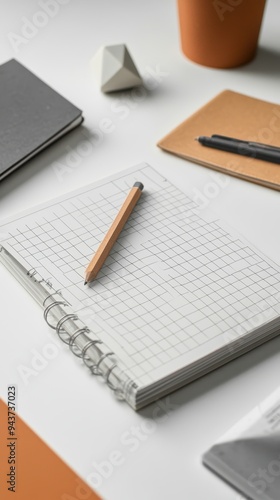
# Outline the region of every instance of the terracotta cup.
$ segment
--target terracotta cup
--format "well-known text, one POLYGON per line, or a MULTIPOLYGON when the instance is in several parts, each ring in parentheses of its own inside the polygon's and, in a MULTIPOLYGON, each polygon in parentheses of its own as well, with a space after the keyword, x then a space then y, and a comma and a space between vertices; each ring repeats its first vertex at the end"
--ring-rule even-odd
POLYGON ((227 68, 239 66, 248 62, 255 56, 262 19, 266 0, 178 0, 178 8, 182 49, 184 54, 190 59, 200 64, 211 67, 218 68, 227 68))

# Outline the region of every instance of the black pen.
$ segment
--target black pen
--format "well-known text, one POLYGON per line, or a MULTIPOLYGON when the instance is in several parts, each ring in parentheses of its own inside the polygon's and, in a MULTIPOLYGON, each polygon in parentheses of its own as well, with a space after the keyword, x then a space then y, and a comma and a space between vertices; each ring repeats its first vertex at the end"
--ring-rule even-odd
POLYGON ((229 152, 262 160, 278 164, 280 164, 280 148, 260 143, 250 141, 246 141, 228 137, 215 134, 210 137, 203 136, 197 137, 198 142, 204 146, 229 152))

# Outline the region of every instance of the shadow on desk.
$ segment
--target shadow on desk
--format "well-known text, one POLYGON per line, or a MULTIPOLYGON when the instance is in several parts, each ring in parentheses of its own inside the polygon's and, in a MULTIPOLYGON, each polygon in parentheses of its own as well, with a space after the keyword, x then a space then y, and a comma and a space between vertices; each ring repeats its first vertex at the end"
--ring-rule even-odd
MULTIPOLYGON (((260 363, 267 360, 280 351, 280 335, 274 339, 262 345, 215 370, 180 389, 172 393, 168 396, 170 400, 170 406, 172 406, 172 414, 182 407, 189 404, 193 400, 200 397, 218 387, 225 384, 238 375, 239 378, 249 370, 255 367, 260 363)), ((156 402, 137 412, 143 417, 149 419, 155 419, 155 409, 159 403, 156 402)), ((163 402, 166 396, 162 398, 163 402)))
POLYGON ((118 115, 119 119, 124 120, 129 115, 131 111, 140 106, 144 105, 145 101, 155 100, 159 98, 166 97, 169 91, 164 84, 164 80, 169 74, 164 72, 157 74, 158 68, 154 69, 150 68, 150 74, 148 71, 144 76, 144 82, 143 84, 132 88, 114 91, 106 94, 106 96, 111 105, 111 110, 118 115))
POLYGON ((249 73, 262 74, 268 77, 280 76, 280 52, 272 49, 260 46, 258 50, 257 54, 254 60, 249 64, 245 65, 241 68, 241 71, 249 73))

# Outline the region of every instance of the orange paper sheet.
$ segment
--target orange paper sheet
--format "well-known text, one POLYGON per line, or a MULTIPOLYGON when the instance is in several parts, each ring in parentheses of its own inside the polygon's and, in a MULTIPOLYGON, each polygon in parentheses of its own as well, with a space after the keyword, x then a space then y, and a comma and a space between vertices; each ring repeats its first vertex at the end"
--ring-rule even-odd
POLYGON ((53 452, 43 440, 38 437, 23 421, 20 417, 16 414, 15 432, 13 435, 12 412, 8 413, 8 406, 0 399, 0 496, 1 500, 95 500, 100 500, 100 497, 91 490, 84 481, 53 452))

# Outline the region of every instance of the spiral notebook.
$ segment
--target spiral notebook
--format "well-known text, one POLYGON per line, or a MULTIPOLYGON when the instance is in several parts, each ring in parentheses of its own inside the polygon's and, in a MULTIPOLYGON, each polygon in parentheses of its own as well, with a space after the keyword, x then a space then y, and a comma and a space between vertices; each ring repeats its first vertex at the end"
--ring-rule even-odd
POLYGON ((44 318, 76 356, 82 358, 93 374, 102 376, 119 399, 125 399, 135 410, 163 396, 277 335, 280 325, 280 269, 239 236, 234 234, 221 222, 210 216, 203 216, 194 202, 149 165, 141 164, 54 200, 17 216, 1 225, 0 259, 44 309, 44 318), (143 194, 97 279, 89 287, 84 286, 84 270, 117 213, 134 181, 141 181, 145 187, 143 194))

